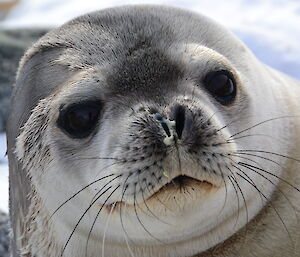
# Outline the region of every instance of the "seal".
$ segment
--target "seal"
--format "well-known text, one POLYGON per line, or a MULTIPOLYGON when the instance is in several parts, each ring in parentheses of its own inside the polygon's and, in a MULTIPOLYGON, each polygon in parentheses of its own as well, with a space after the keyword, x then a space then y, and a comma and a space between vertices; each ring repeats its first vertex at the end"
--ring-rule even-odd
POLYGON ((7 129, 10 176, 10 212, 13 236, 12 241, 13 256, 34 257, 80 256, 135 257, 244 256, 300 256, 300 215, 299 128, 300 86, 298 82, 270 68, 258 61, 242 42, 220 25, 201 15, 176 8, 161 6, 125 6, 96 12, 79 17, 48 33, 30 48, 21 61, 14 90, 7 129))

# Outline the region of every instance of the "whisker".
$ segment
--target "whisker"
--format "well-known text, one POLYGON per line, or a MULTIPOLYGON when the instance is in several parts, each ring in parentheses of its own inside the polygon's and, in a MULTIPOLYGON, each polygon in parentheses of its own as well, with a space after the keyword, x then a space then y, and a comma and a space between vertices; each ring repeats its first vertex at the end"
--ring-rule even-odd
POLYGON ((105 250, 104 252, 105 243, 106 233, 108 228, 108 224, 109 224, 112 213, 116 205, 116 202, 115 202, 112 207, 111 209, 105 225, 104 236, 103 235, 102 246, 102 257, 106 257, 104 255, 105 250))
POLYGON ((214 116, 215 115, 219 112, 221 111, 218 110, 216 111, 204 122, 203 123, 203 124, 207 124, 210 123, 211 120, 214 116))
POLYGON ((111 188, 113 187, 111 185, 110 187, 106 189, 103 193, 94 200, 92 204, 89 205, 89 206, 84 212, 81 216, 77 223, 75 225, 73 229, 64 246, 60 256, 62 257, 64 253, 66 248, 70 241, 78 226, 81 221, 86 214, 98 199, 103 195, 111 188))
MULTIPOLYGON (((295 215, 296 219, 297 217, 296 211, 295 207, 289 199, 281 189, 275 186, 277 185, 271 180, 265 176, 261 173, 256 170, 249 167, 247 167, 243 166, 246 168, 249 170, 250 170, 256 173, 262 177, 276 187, 276 189, 277 190, 280 192, 290 205, 294 211, 295 215)), ((248 175, 247 177, 249 178, 248 175)), ((252 182, 254 183, 253 180, 252 182)))
MULTIPOLYGON (((218 132, 235 123, 242 120, 241 119, 239 116, 238 118, 237 118, 233 120, 232 120, 222 127, 216 130, 216 132, 218 132)), ((249 118, 253 115, 247 115, 249 116, 245 116, 242 118, 249 118)))
MULTIPOLYGON (((254 155, 256 154, 241 153, 237 153, 239 154, 243 154, 247 155, 252 156, 266 160, 276 164, 277 165, 282 168, 283 168, 279 163, 271 159, 263 157, 264 156, 254 155)), ((246 167, 246 168, 255 172, 267 180, 275 186, 276 186, 273 181, 272 181, 256 170, 252 168, 248 167, 247 167, 244 165, 241 166, 245 167, 246 167)), ((295 208, 288 198, 286 196, 282 191, 282 190, 279 189, 281 188, 277 188, 278 191, 281 192, 281 193, 286 199, 290 204, 296 213, 295 208)), ((260 164, 259 166, 261 167, 260 164)))
MULTIPOLYGON (((167 209, 170 210, 170 209, 166 207, 166 206, 162 201, 157 195, 155 195, 155 199, 162 205, 167 209)), ((151 189, 150 191, 148 184, 145 182, 146 187, 150 194, 155 194, 155 192, 153 189, 151 193, 151 189)))
MULTIPOLYGON (((88 244, 90 237, 96 222, 100 214, 100 213, 107 202, 110 198, 116 191, 120 186, 119 184, 109 195, 106 199, 97 213, 95 218, 89 231, 89 232, 86 243, 86 255, 87 257, 88 244)), ((112 187, 111 185, 110 188, 112 187)))
MULTIPOLYGON (((223 205, 218 215, 220 215, 225 207, 227 201, 228 193, 227 184, 225 179, 224 174, 221 167, 219 163, 217 161, 217 165, 220 172, 220 174, 224 183, 225 189, 225 196, 223 205)), ((213 155, 213 158, 215 158, 217 157, 213 155)))
POLYGON ((258 126, 268 122, 281 119, 286 118, 291 118, 300 117, 298 116, 280 116, 282 117, 278 117, 265 120, 258 123, 252 126, 242 130, 230 136, 229 138, 231 138, 242 133, 258 126))
POLYGON ((108 170, 108 168, 112 168, 111 167, 118 164, 122 162, 122 161, 118 162, 114 162, 109 164, 105 166, 96 173, 95 174, 94 178, 96 178, 101 174, 99 173, 103 173, 103 172, 108 170))
POLYGON ((101 192, 105 187, 118 178, 122 176, 121 174, 117 176, 106 183, 94 196, 91 201, 92 203, 94 200, 101 192))
MULTIPOLYGON (((138 183, 140 187, 140 191, 142 195, 143 200, 143 204, 147 203, 146 202, 146 200, 145 200, 142 187, 139 176, 139 172, 137 175, 138 177, 138 183)), ((150 216, 140 205, 136 206, 146 215, 148 215, 150 218, 150 216)), ((148 208, 147 210, 149 211, 148 208)))
POLYGON ((78 191, 66 200, 59 206, 57 208, 50 216, 49 220, 48 221, 54 216, 52 215, 55 215, 60 208, 76 196, 84 190, 94 184, 104 179, 115 175, 113 174, 109 174, 111 175, 108 175, 93 181, 94 182, 89 183, 89 184, 78 191))
POLYGON ((256 133, 257 134, 251 134, 245 135, 238 137, 232 137, 232 138, 227 140, 226 142, 230 142, 236 140, 244 138, 259 136, 263 137, 267 137, 273 139, 274 139, 274 137, 269 135, 264 134, 260 134, 256 133))
POLYGON ((164 242, 156 237, 150 232, 149 231, 145 226, 138 215, 137 209, 136 206, 136 185, 135 183, 134 198, 134 208, 135 214, 137 218, 137 219, 142 227, 147 233, 149 235, 156 240, 161 243, 164 244, 164 242))
MULTIPOLYGON (((156 198, 167 210, 172 211, 169 207, 168 207, 160 200, 158 196, 156 196, 156 198)), ((158 184, 162 184, 162 188, 166 185, 163 185, 161 181, 157 178, 155 174, 153 176, 156 180, 158 184)), ((163 169, 161 166, 160 171, 163 171, 163 169)), ((153 191, 152 189, 153 193, 155 193, 154 189, 153 191)), ((151 193, 150 190, 149 192, 151 193)))
MULTIPOLYGON (((127 181, 129 178, 133 173, 129 173, 129 174, 123 184, 122 190, 122 194, 120 202, 120 211, 119 215, 122 229, 124 233, 126 244, 130 254, 133 257, 135 257, 133 252, 129 244, 128 238, 130 240, 131 240, 125 228, 122 215, 122 205, 125 193, 129 187, 128 184, 126 186, 127 181)), ((125 207, 126 207, 126 203, 124 202, 125 207)))
MULTIPOLYGON (((239 171, 243 173, 244 173, 245 176, 254 184, 256 183, 252 180, 253 179, 246 174, 246 173, 241 170, 242 169, 232 164, 232 166, 238 170, 239 171)), ((262 204, 263 207, 264 205, 264 200, 262 196, 260 195, 261 200, 262 204)), ((240 165, 238 163, 235 164, 240 165)))
POLYGON ((246 214, 246 224, 249 222, 249 218, 248 209, 244 194, 235 176, 235 172, 234 174, 229 168, 230 173, 231 171, 232 176, 231 176, 235 183, 238 188, 239 192, 240 192, 244 202, 246 214))
MULTIPOLYGON (((294 244, 292 238, 289 231, 288 230, 286 225, 282 218, 277 210, 269 200, 268 202, 268 198, 263 194, 261 190, 259 190, 257 186, 251 182, 246 178, 242 175, 237 172, 237 175, 244 179, 246 181, 251 185, 265 198, 267 204, 268 203, 270 205, 275 212, 276 214, 280 220, 283 226, 287 233, 292 244, 293 246, 294 244)), ((243 174, 246 174, 243 172, 242 170, 243 174)))
MULTIPOLYGON (((233 154, 232 152, 231 156, 234 156, 245 160, 250 161, 261 167, 261 165, 257 162, 249 158, 242 156, 239 155, 239 153, 233 154)), ((227 156, 224 157, 226 157, 233 161, 234 163, 239 164, 231 158, 227 156)))
POLYGON ((235 224, 234 223, 234 228, 236 227, 240 214, 240 201, 237 189, 236 190, 236 186, 232 178, 232 176, 228 176, 228 178, 232 185, 235 191, 235 192, 237 199, 238 208, 238 212, 235 224))
POLYGON ((278 156, 281 157, 291 160, 298 162, 300 162, 300 160, 289 156, 283 155, 281 154, 268 151, 260 150, 250 150, 238 149, 237 152, 250 152, 265 153, 278 156))
POLYGON ((282 165, 275 161, 269 158, 264 157, 262 156, 249 153, 237 152, 235 153, 240 157, 239 155, 244 155, 251 156, 266 160, 275 164, 282 168, 283 168, 282 165))
POLYGON ((300 191, 300 189, 299 189, 295 186, 290 183, 286 180, 268 171, 264 169, 259 168, 249 164, 241 162, 238 162, 239 165, 246 167, 250 167, 256 169, 257 169, 270 175, 277 178, 278 179, 282 181, 293 188, 294 189, 298 191, 299 193, 300 191))
MULTIPOLYGON (((152 212, 148 205, 144 196, 144 190, 142 189, 142 185, 138 177, 138 181, 141 189, 141 192, 143 200, 143 205, 144 203, 147 209, 153 217, 154 217, 158 220, 165 224, 170 225, 172 224, 166 222, 162 220, 156 215, 152 212)), ((140 209, 142 208, 140 207, 139 207, 140 209)))

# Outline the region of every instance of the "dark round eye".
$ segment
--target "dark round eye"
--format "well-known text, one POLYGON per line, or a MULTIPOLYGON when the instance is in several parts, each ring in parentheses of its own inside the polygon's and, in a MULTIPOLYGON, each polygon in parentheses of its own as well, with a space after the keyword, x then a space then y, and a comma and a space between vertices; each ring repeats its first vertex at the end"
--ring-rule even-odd
POLYGON ((221 104, 226 105, 231 103, 234 99, 236 95, 236 84, 233 77, 231 73, 225 70, 219 70, 221 71, 216 71, 209 73, 206 77, 204 81, 204 84, 206 88, 221 104))
POLYGON ((58 126, 66 132, 73 138, 84 138, 90 135, 96 126, 99 118, 102 106, 101 102, 97 101, 87 101, 83 102, 77 103, 65 108, 62 108, 60 111, 59 117, 57 121, 58 126))

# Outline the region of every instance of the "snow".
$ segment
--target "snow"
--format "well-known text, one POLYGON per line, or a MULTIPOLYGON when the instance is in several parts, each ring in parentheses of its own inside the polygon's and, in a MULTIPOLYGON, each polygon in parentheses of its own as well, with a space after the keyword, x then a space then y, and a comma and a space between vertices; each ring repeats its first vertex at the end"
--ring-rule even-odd
MULTIPOLYGON (((84 13, 118 5, 131 4, 159 4, 170 5, 187 8, 211 17, 233 31, 240 38, 244 41, 257 57, 267 64, 296 78, 300 79, 300 0, 233 0, 229 1, 217 0, 203 0, 199 1, 195 0, 154 0, 150 1, 122 0, 91 0, 87 1, 77 0, 23 0, 9 15, 6 20, 0 26, 8 28, 23 27, 39 27, 58 26, 70 19, 84 13)), ((0 208, 7 210, 7 164, 0 164, 0 208)), ((0 137, 0 162, 7 161, 2 157, 5 150, 5 138, 3 134, 0 137)))

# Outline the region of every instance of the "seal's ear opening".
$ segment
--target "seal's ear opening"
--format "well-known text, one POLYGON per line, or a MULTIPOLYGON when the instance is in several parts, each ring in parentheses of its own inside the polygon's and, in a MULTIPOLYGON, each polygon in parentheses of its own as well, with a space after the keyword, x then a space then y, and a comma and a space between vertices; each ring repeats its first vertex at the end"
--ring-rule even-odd
POLYGON ((58 127, 68 134, 71 138, 85 138, 89 136, 97 125, 102 107, 102 103, 99 101, 84 101, 86 102, 81 102, 73 104, 69 106, 61 108, 57 122, 58 127))

